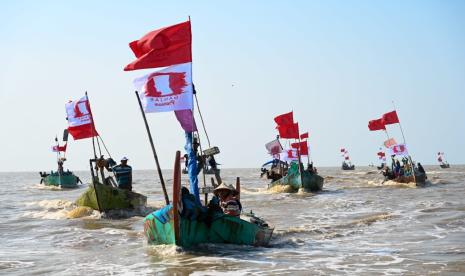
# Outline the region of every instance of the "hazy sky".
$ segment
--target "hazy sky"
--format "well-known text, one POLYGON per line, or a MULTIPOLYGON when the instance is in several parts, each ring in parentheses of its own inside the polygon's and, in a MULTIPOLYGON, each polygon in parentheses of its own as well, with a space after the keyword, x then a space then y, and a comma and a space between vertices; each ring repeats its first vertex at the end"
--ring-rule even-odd
MULTIPOLYGON (((263 145, 277 135, 272 117, 293 110, 302 131, 310 130, 310 146, 316 166, 339 166, 341 161, 339 149, 346 146, 355 165, 377 163, 376 151, 386 136, 381 132, 368 132, 367 121, 393 109, 391 100, 395 101, 410 151, 414 159, 426 164, 436 164, 436 151, 444 151, 450 163, 464 163, 465 124, 465 1, 267 1, 66 1, 0 1, 0 59, 3 65, 0 71, 1 171, 34 171, 55 169, 55 156, 50 149, 56 134, 60 135, 66 126, 64 105, 70 99, 78 99, 88 91, 97 127, 115 160, 127 155, 134 169, 154 169, 154 163, 132 84, 132 79, 146 74, 147 70, 124 72, 123 67, 135 59, 127 44, 154 29, 185 21, 191 15, 193 36, 193 76, 201 107, 212 144, 219 146, 222 154, 216 159, 226 167, 258 167, 269 159, 263 145)), ((175 151, 184 147, 184 133, 171 113, 147 114, 162 167, 172 168, 175 151)), ((66 167, 74 170, 87 169, 92 150, 90 139, 69 142, 66 167)), ((390 125, 389 130, 398 141, 402 140, 398 127, 390 125)))

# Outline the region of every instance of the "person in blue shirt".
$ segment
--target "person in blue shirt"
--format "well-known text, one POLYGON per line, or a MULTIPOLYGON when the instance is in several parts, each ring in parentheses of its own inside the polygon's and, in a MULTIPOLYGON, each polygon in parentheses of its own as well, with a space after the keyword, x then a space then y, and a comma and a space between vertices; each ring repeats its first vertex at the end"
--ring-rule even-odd
POLYGON ((115 173, 116 181, 118 185, 119 188, 124 189, 131 191, 132 191, 132 167, 128 165, 127 166, 128 159, 124 156, 121 160, 121 164, 120 164, 116 166, 112 167, 112 171, 115 173))

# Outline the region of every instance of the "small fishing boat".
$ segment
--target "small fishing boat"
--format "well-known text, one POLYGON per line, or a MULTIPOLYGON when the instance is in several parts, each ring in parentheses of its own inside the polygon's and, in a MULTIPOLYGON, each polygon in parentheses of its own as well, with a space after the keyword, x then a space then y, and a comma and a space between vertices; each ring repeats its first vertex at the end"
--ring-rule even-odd
POLYGON ((41 184, 43 184, 47 186, 55 186, 63 188, 77 188, 80 181, 80 179, 70 171, 61 171, 59 170, 55 172, 53 170, 49 173, 44 172, 40 172, 41 180, 41 184))
POLYGON ((438 156, 437 159, 439 163, 439 166, 444 169, 449 168, 450 168, 450 164, 445 160, 444 153, 442 152, 438 152, 438 156))
POLYGON ((80 181, 82 183, 78 177, 72 172, 68 170, 64 172, 63 163, 67 160, 65 156, 61 157, 61 152, 66 154, 68 135, 68 131, 69 130, 65 129, 63 135, 63 142, 66 143, 62 146, 59 145, 58 139, 56 136, 55 139, 56 145, 52 147, 52 151, 57 153, 57 164, 58 166, 57 171, 51 171, 50 173, 44 172, 39 172, 41 179, 40 183, 49 186, 54 186, 64 188, 77 188, 80 181))
MULTIPOLYGON (((163 208, 148 215, 144 220, 144 232, 150 244, 170 244, 185 247, 190 247, 198 244, 207 243, 228 243, 241 245, 264 246, 269 244, 274 228, 269 226, 265 221, 255 216, 252 212, 243 214, 239 217, 226 214, 220 211, 216 211, 205 206, 199 206, 195 204, 191 194, 181 187, 181 180, 179 162, 175 162, 173 188, 173 199, 172 203, 163 208)), ((176 155, 177 160, 180 156, 179 150, 176 155)), ((236 186, 236 191, 241 189, 236 186)))
POLYGON ((342 170, 353 170, 355 169, 355 165, 354 164, 350 164, 344 161, 343 160, 342 167, 341 165, 342 170))
MULTIPOLYGON (((388 138, 384 143, 389 156, 391 156, 392 160, 391 168, 384 166, 383 174, 386 180, 382 181, 390 180, 400 183, 414 183, 418 186, 425 186, 427 177, 426 173, 423 167, 420 163, 414 163, 408 151, 402 127, 396 110, 383 114, 381 118, 369 121, 368 124, 368 130, 373 131, 384 130, 388 138), (389 136, 386 125, 398 124, 403 138, 403 144, 398 144, 395 139, 389 136)), ((386 154, 380 149, 378 155, 381 160, 385 161, 386 154)))
POLYGON ((268 189, 272 189, 272 188, 277 186, 281 186, 282 190, 289 192, 297 192, 302 187, 304 191, 311 192, 317 192, 322 190, 324 182, 324 178, 312 171, 306 170, 302 170, 302 176, 299 170, 298 166, 296 162, 292 162, 288 171, 287 175, 277 180, 272 182, 268 185, 268 189))
POLYGON ((343 170, 353 170, 355 169, 355 165, 351 163, 350 158, 348 152, 345 148, 341 148, 341 154, 343 158, 343 160, 341 168, 343 170))
POLYGON ((262 165, 261 169, 261 173, 260 177, 265 179, 269 179, 273 181, 275 181, 281 178, 285 175, 287 174, 288 168, 288 164, 278 159, 274 159, 262 165))
POLYGON ((175 244, 180 246, 187 247, 202 243, 228 243, 260 246, 269 244, 274 229, 250 212, 241 214, 242 208, 239 200, 240 194, 240 182, 236 180, 236 189, 227 185, 222 181, 213 156, 219 153, 219 149, 211 146, 197 98, 198 94, 195 90, 192 80, 191 29, 190 20, 182 23, 151 32, 150 38, 146 35, 137 42, 146 45, 152 55, 148 59, 159 56, 164 63, 151 62, 141 67, 139 63, 140 56, 131 43, 131 48, 138 59, 125 67, 125 70, 132 70, 165 67, 135 80, 136 95, 149 140, 166 204, 163 208, 146 216, 144 220, 144 232, 150 244, 175 244), (171 203, 169 198, 147 119, 145 114, 155 112, 166 112, 173 111, 179 123, 184 130, 186 139, 186 165, 189 181, 189 189, 181 186, 181 176, 180 151, 177 152, 174 164, 173 196, 171 203), (202 164, 208 163, 213 168, 218 185, 207 186, 205 177, 203 177, 203 186, 200 190, 198 175, 202 168, 198 166, 200 160, 202 164), (203 151, 194 114, 194 98, 209 147, 203 151), (160 39, 164 41, 175 41, 170 47, 175 51, 185 51, 188 55, 178 55, 170 54, 161 48, 152 46, 160 39), (208 195, 215 187, 223 189, 221 193, 217 190, 215 196, 208 201, 208 195), (168 88, 164 81, 158 81, 160 76, 169 78, 170 84, 168 88), (203 204, 200 198, 200 194, 204 194, 203 204), (176 59, 169 58, 170 55, 179 57, 176 59))

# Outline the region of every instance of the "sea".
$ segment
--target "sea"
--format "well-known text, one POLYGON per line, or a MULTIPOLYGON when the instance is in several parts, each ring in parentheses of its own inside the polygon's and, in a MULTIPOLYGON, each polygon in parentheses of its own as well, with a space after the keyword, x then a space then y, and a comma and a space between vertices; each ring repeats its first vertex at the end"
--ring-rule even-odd
MULTIPOLYGON (((358 167, 353 171, 343 171, 339 168, 318 168, 319 174, 325 178, 324 191, 316 193, 280 193, 267 190, 268 180, 260 179, 260 169, 222 169, 222 176, 227 183, 235 183, 236 176, 241 178, 241 201, 245 212, 252 211, 276 228, 268 247, 258 247, 227 244, 204 244, 187 249, 171 245, 149 245, 143 233, 143 216, 118 219, 103 217, 96 211, 79 218, 70 218, 69 213, 76 208, 74 201, 87 189, 87 183, 71 191, 41 186, 39 172, 0 173, 0 275, 465 275, 465 166, 452 166, 448 169, 442 169, 437 166, 425 166, 428 176, 426 187, 388 182, 382 183, 383 177, 375 167, 358 167)), ((133 171, 134 191, 147 195, 149 208, 154 210, 163 206, 163 196, 156 171, 133 171)), ((172 171, 164 171, 169 193, 171 195, 172 171)), ((77 175, 86 183, 90 181, 90 172, 78 171, 77 175)), ((183 184, 188 185, 184 175, 183 184)))

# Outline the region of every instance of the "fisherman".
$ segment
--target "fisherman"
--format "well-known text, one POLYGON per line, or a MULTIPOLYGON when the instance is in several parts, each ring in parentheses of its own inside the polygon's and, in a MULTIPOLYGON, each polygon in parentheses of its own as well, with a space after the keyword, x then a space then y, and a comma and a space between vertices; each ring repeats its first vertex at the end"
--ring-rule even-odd
POLYGON ((127 190, 132 191, 132 167, 128 165, 127 166, 128 158, 124 157, 121 160, 121 164, 115 166, 110 169, 109 170, 114 172, 115 174, 116 180, 119 188, 127 190))
POLYGON ((399 177, 401 172, 401 166, 399 160, 397 160, 395 164, 395 170, 394 172, 396 177, 399 177))
POLYGON ((187 153, 185 154, 184 155, 185 165, 186 171, 188 167, 188 163, 189 157, 187 153))
POLYGON ((424 174, 426 179, 427 179, 427 176, 425 171, 422 165, 421 166, 421 162, 420 164, 418 161, 417 166, 419 172, 424 174))
POLYGON ((240 202, 237 198, 238 193, 236 189, 230 185, 226 184, 224 182, 214 189, 214 194, 218 199, 212 199, 213 203, 217 200, 219 201, 218 204, 220 206, 224 213, 233 216, 240 216, 241 210, 242 210, 242 206, 240 202))

